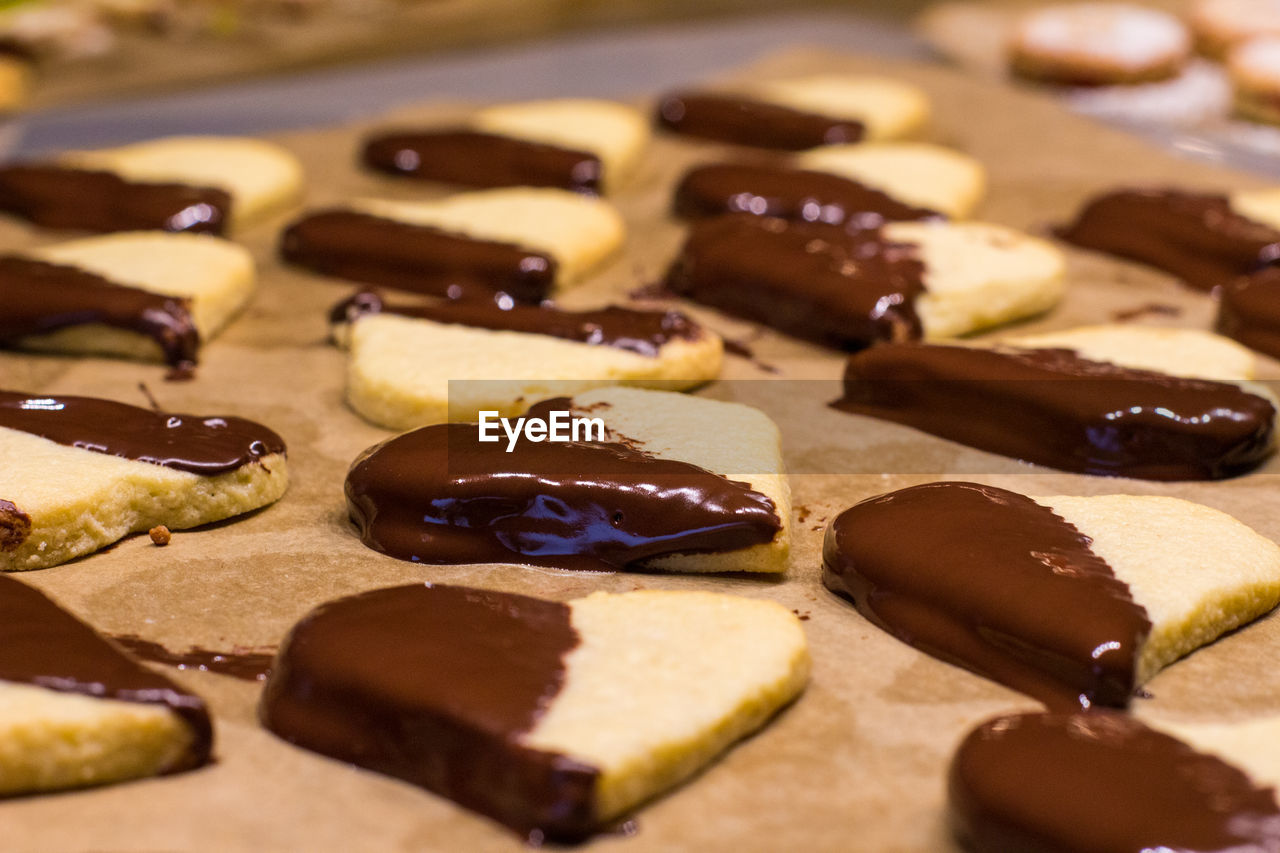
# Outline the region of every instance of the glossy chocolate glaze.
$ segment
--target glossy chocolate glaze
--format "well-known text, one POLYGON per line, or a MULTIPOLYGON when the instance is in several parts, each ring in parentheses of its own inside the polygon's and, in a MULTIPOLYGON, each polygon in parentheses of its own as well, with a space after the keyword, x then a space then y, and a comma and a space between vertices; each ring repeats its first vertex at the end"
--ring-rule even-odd
POLYGON ((134 635, 113 635, 111 639, 139 659, 187 670, 197 670, 225 675, 242 680, 261 681, 266 679, 274 659, 273 653, 238 650, 232 651, 214 651, 199 647, 192 647, 180 652, 173 651, 160 644, 134 635))
POLYGON ((389 313, 449 324, 456 324, 491 330, 503 330, 539 334, 592 345, 609 346, 656 358, 660 348, 673 340, 697 340, 704 335, 702 328, 686 316, 674 311, 642 311, 616 306, 589 311, 565 311, 547 306, 512 305, 504 308, 491 299, 457 300, 427 304, 387 304, 377 293, 361 292, 336 305, 329 316, 332 323, 350 322, 369 314, 389 313))
POLYGON ((940 482, 904 489, 864 501, 839 515, 828 527, 824 541, 823 580, 829 589, 852 600, 862 615, 894 636, 934 656, 966 668, 1028 694, 1052 706, 1070 708, 1093 704, 1126 706, 1135 688, 1137 655, 1152 626, 1144 609, 1133 600, 1129 589, 1091 549, 1091 540, 1062 518, 1021 494, 966 482, 940 482))
MULTIPOLYGON (((346 480, 347 507, 365 545, 401 559, 427 563, 517 563, 586 570, 624 570, 653 558, 677 553, 730 551, 770 542, 782 525, 771 500, 746 486, 688 463, 659 459, 619 442, 521 442, 508 454, 505 443, 480 443, 473 423, 429 426, 392 439, 372 449, 354 463, 346 480)), ((551 410, 570 410, 569 400, 563 398, 540 403, 529 415, 543 417, 551 410)))
POLYGON ((190 313, 188 300, 115 283, 101 276, 75 267, 14 256, 0 256, 0 303, 5 309, 0 315, 0 344, 12 344, 28 336, 45 334, 68 327, 95 324, 104 325, 145 335, 155 341, 162 351, 166 362, 175 367, 189 367, 195 364, 200 344, 200 338, 190 313))
POLYGON ((803 111, 781 105, 730 94, 691 91, 668 94, 660 100, 655 120, 663 127, 680 134, 742 145, 783 150, 801 150, 818 146, 862 141, 866 127, 859 121, 832 117, 803 111))
POLYGON ((150 183, 129 181, 111 172, 79 169, 55 165, 31 164, 0 167, 0 210, 25 218, 39 226, 58 229, 77 229, 101 232, 145 230, 183 231, 223 234, 229 224, 232 199, 226 190, 173 183, 150 183))
POLYGON ((948 777, 951 827, 967 848, 978 853, 1136 853, 1159 850, 1191 852, 1280 850, 1280 812, 1272 789, 1258 786, 1241 770, 1119 712, 1009 715, 988 721, 965 737, 953 759, 948 777))
POLYGON ((488 297, 502 292, 520 301, 539 302, 550 294, 555 282, 557 264, 551 256, 509 244, 482 240, 421 225, 414 225, 351 210, 333 209, 310 214, 290 225, 281 237, 280 254, 284 260, 326 275, 419 293, 457 298, 467 296, 488 297))
POLYGON ((144 704, 165 706, 186 720, 194 739, 186 754, 165 772, 176 772, 197 767, 208 762, 212 744, 212 726, 203 700, 137 662, 88 626, 31 586, 6 576, 0 576, 0 681, 37 686, 56 691, 144 704))
POLYGON ((376 590, 331 602, 316 609, 295 626, 282 647, 263 694, 259 712, 265 727, 296 745, 415 783, 523 832, 539 830, 554 839, 577 839, 595 830, 594 795, 598 771, 563 755, 529 748, 520 743, 558 693, 565 679, 565 657, 580 643, 566 604, 500 592, 439 585, 417 585, 376 590))
POLYGON ((272 454, 285 453, 285 443, 276 433, 258 423, 235 417, 206 417, 158 412, 103 399, 71 396, 44 397, 0 390, 0 427, 30 433, 57 443, 206 476, 228 473, 272 454))
POLYGON ((1073 244, 1142 262, 1175 275, 1194 288, 1211 291, 1280 257, 1280 231, 1235 213, 1226 196, 1167 190, 1119 190, 1096 198, 1087 204, 1074 223, 1057 231, 1059 237, 1073 244))
POLYGON ((921 326, 913 304, 923 289, 924 266, 912 246, 887 242, 878 230, 850 231, 838 226, 737 214, 694 222, 682 251, 667 274, 666 286, 677 294, 801 338, 839 349, 858 350, 880 341, 902 341, 920 338, 921 326))
POLYGON ((762 164, 711 164, 697 167, 686 173, 677 187, 674 198, 674 209, 679 216, 697 218, 732 213, 772 216, 800 222, 819 222, 861 229, 878 228, 888 221, 939 219, 943 216, 934 211, 905 204, 886 193, 850 179, 829 173, 762 164))
POLYGON ((1270 267, 1246 277, 1242 277, 1228 284, 1221 290, 1219 308, 1216 324, 1217 331, 1238 341, 1253 349, 1271 356, 1280 358, 1280 267, 1270 267))
POLYGON ((913 344, 877 347, 852 356, 846 366, 843 397, 831 405, 843 411, 882 418, 987 451, 1067 471, 1165 481, 1218 479, 1238 475, 1259 466, 1271 452, 1276 410, 1270 402, 1231 383, 1182 378, 1083 359, 1072 351, 1059 349, 1023 350, 913 344))
POLYGON ((602 162, 596 154, 547 144, 466 129, 450 129, 438 131, 405 131, 382 134, 367 140, 362 151, 362 160, 368 167, 392 174, 477 187, 531 186, 560 188, 593 194, 601 192, 602 162))

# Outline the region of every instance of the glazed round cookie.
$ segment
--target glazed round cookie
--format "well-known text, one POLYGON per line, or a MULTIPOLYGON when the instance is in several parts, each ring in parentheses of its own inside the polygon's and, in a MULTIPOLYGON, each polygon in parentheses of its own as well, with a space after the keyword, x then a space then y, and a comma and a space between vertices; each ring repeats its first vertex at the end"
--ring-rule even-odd
POLYGON ((1113 3, 1082 3, 1047 7, 1027 14, 1016 24, 1009 48, 1011 69, 1017 76, 1038 81, 1068 85, 1089 86, 1145 83, 1169 79, 1180 73, 1191 51, 1190 34, 1178 19, 1165 13, 1132 5, 1113 3))
POLYGON ((1243 118, 1280 125, 1280 32, 1276 35, 1257 38, 1239 45, 1231 50, 1228 61, 1228 70, 1234 90, 1234 103, 1236 112, 1243 118))
POLYGON ((1197 49, 1205 55, 1220 59, 1225 57, 1235 45, 1262 35, 1280 35, 1280 0, 1197 0, 1189 15, 1189 20, 1195 39, 1197 49))

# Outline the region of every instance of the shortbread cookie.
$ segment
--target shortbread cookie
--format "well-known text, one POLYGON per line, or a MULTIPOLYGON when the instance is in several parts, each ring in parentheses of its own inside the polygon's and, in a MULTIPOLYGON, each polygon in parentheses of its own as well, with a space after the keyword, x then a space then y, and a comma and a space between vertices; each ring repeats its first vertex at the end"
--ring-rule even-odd
POLYGON ((284 441, 267 427, 235 417, 205 417, 157 412, 100 399, 68 396, 42 397, 0 391, 0 455, 7 461, 0 471, 0 571, 46 568, 95 551, 133 532, 141 532, 162 524, 171 529, 184 529, 228 518, 276 501, 289 484, 284 441))
POLYGON ((737 213, 773 216, 791 220, 843 224, 856 228, 875 228, 887 222, 967 216, 981 197, 986 176, 979 162, 956 152, 926 144, 888 143, 826 146, 796 156, 788 165, 719 163, 695 167, 683 177, 675 192, 674 209, 681 216, 698 217, 737 213))
POLYGON ((686 135, 763 148, 799 150, 830 144, 900 139, 917 134, 929 118, 929 99, 921 90, 904 82, 877 77, 830 74, 762 82, 735 92, 685 91, 664 95, 657 108, 657 121, 669 130, 686 135))
MULTIPOLYGON (((1141 367, 1089 358, 1090 344, 1076 340, 1084 350, 995 348, 910 344, 884 345, 853 355, 846 366, 843 397, 831 405, 843 411, 885 419, 990 452, 1069 471, 1157 480, 1218 479, 1242 474, 1260 465, 1274 449, 1276 401, 1265 389, 1216 380, 1237 361, 1234 353, 1202 365, 1204 379, 1173 375, 1194 368, 1182 358, 1175 359, 1165 373, 1150 370, 1161 350, 1143 351, 1140 337, 1131 344, 1094 346, 1092 352, 1121 360, 1136 350, 1141 367)), ((1207 349, 1220 352, 1221 344, 1207 349)))
POLYGON ((1045 242, 1001 226, 979 223, 895 222, 878 229, 851 232, 842 226, 731 214, 695 223, 681 253, 667 274, 667 286, 676 293, 795 336, 840 349, 857 350, 877 342, 949 337, 1036 314, 1053 306, 1063 294, 1065 261, 1059 251, 1045 242))
POLYGON ((20 110, 26 105, 30 94, 32 69, 30 62, 20 57, 0 54, 0 115, 10 114, 20 110))
POLYGON ((1229 381, 1251 380, 1256 376, 1257 359, 1248 349, 1222 336, 1200 330, 1113 324, 1105 324, 1031 335, 1015 335, 1001 338, 998 345, 1023 349, 1068 349, 1085 359, 1117 364, 1136 369, 1154 371, 1174 376, 1229 381))
POLYGON ((0 168, 0 209, 45 227, 97 231, 161 230, 221 233, 255 223, 297 201, 302 192, 303 178, 300 164, 290 152, 270 142, 240 137, 189 136, 164 138, 109 149, 66 152, 52 161, 27 163, 0 168))
POLYGON ((1191 52, 1191 35, 1178 18, 1170 14, 1130 4, 1089 2, 1049 6, 1029 12, 1016 23, 1009 46, 1010 66, 1015 75, 1035 81, 1088 86, 1143 83, 1168 79, 1180 73, 1191 52))
POLYGON ((1222 288, 1216 325, 1217 331, 1253 349, 1280 359, 1280 267, 1270 267, 1249 276, 1240 278, 1222 288))
POLYGON ((604 201, 557 189, 513 188, 462 193, 439 201, 413 202, 368 199, 351 202, 347 207, 315 212, 294 223, 283 233, 280 250, 283 259, 319 273, 426 294, 455 297, 504 293, 519 301, 539 302, 557 290, 573 284, 619 249, 625 236, 625 225, 616 210, 604 201))
POLYGON ((553 840, 579 840, 698 771, 737 740, 758 729, 801 692, 808 678, 809 656, 798 618, 776 603, 713 593, 653 591, 594 595, 561 603, 506 593, 440 585, 416 585, 377 590, 325 604, 295 626, 281 650, 260 704, 263 723, 282 738, 308 749, 412 782, 525 833, 553 840))
POLYGON ((1197 49, 1209 56, 1218 59, 1224 59, 1233 47, 1258 37, 1280 35, 1280 0, 1197 0, 1190 13, 1190 21, 1196 40, 1197 49))
POLYGON ((1098 711, 1090 713, 1022 714, 998 717, 983 724, 965 737, 953 759, 949 775, 950 824, 963 845, 975 853, 1090 851, 1271 851, 1280 849, 1280 812, 1273 789, 1217 755, 1218 750, 1162 733, 1122 713, 1098 711))
POLYGON ((462 127, 390 131, 368 139, 361 154, 365 165, 392 174, 479 187, 522 186, 549 187, 596 193, 617 187, 633 175, 651 135, 645 116, 633 108, 610 101, 582 99, 555 99, 498 105, 477 111, 462 127))
POLYGON ((669 392, 611 387, 538 403, 523 420, 504 427, 490 419, 486 434, 478 424, 435 425, 402 435, 367 451, 352 466, 345 485, 349 512, 365 544, 390 556, 422 563, 518 563, 576 569, 659 569, 684 572, 784 572, 790 541, 790 495, 784 475, 778 428, 766 415, 752 408, 669 392), (568 418, 599 419, 594 427, 587 423, 568 431, 568 418), (529 421, 547 425, 525 431, 529 421))
POLYGON ((0 797, 111 783, 192 769, 208 762, 212 741, 212 725, 203 701, 170 680, 146 668, 40 592, 12 578, 0 577, 0 797))
POLYGON ((724 346, 721 338, 678 312, 639 311, 621 307, 571 312, 544 306, 515 305, 503 310, 487 299, 410 304, 389 304, 373 293, 362 293, 340 304, 333 313, 336 341, 350 349, 347 377, 347 401, 356 412, 377 425, 400 430, 449 421, 476 421, 482 411, 495 411, 505 417, 517 416, 538 400, 609 385, 625 385, 683 390, 705 383, 718 375, 724 346), (424 351, 435 355, 423 360, 424 351))
POLYGON ((867 500, 842 513, 829 525, 824 544, 824 584, 854 602, 860 613, 888 632, 930 654, 1010 686, 1055 707, 1126 706, 1135 689, 1167 665, 1275 608, 1280 599, 1280 548, 1224 513, 1180 499, 1153 496, 1031 497, 975 483, 941 482, 908 488, 867 500))
MULTIPOLYGON (((1229 56, 1228 69, 1234 89, 1236 111, 1242 118, 1274 124, 1280 124, 1280 31, 1271 36, 1252 40, 1233 48, 1229 56)), ((1280 13, 1280 4, 1276 4, 1276 10, 1280 13)))
POLYGON ((252 296, 256 277, 251 253, 236 244, 209 235, 132 232, 80 239, 0 258, 0 344, 35 350, 162 360, 178 369, 195 365, 201 344, 216 335, 252 296))
POLYGON ((1145 263, 1175 275, 1194 288, 1212 291, 1280 256, 1280 191, 1243 191, 1227 195, 1159 189, 1118 190, 1095 197, 1084 207, 1075 222, 1057 231, 1059 237, 1076 245, 1145 263))

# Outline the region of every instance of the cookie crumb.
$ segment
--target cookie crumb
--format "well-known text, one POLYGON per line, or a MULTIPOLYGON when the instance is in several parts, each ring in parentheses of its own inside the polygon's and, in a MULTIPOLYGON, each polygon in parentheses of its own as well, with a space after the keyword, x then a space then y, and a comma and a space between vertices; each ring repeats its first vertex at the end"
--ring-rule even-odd
POLYGON ((160 525, 152 528, 149 532, 149 536, 154 544, 161 547, 166 546, 171 542, 171 532, 165 525, 160 525))

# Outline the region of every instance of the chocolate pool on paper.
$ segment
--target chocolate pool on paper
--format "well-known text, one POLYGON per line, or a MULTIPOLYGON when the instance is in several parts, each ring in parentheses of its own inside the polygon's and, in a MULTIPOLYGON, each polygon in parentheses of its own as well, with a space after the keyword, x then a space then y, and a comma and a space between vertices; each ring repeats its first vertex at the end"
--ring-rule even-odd
POLYGON ((110 172, 79 169, 55 165, 29 164, 0 168, 0 210, 22 217, 42 227, 107 232, 139 230, 155 230, 223 234, 230 220, 232 199, 229 193, 221 189, 173 183, 132 182, 110 172))
POLYGON ((1120 190, 1099 196, 1087 204, 1074 223, 1058 230, 1058 236, 1073 244, 1145 263, 1181 278, 1187 285, 1209 292, 1280 258, 1280 232, 1268 225, 1254 221, 1234 211, 1227 196, 1160 189, 1120 190))
POLYGON ((363 163, 371 168, 394 175, 478 187, 498 187, 519 186, 550 187, 594 194, 601 192, 602 163, 596 154, 536 142, 465 129, 436 131, 399 131, 374 136, 365 143, 362 154, 363 163))
POLYGON ((1257 785, 1239 769, 1121 713, 1096 711, 1091 713, 1010 715, 990 720, 965 737, 953 759, 949 776, 950 820, 957 837, 973 853, 1061 853, 1069 850, 1096 853, 1133 853, 1140 851, 1271 851, 1280 849, 1280 812, 1272 789, 1257 785))
POLYGON ((416 585, 377 590, 328 603, 315 610, 294 627, 282 647, 263 694, 259 713, 266 728, 296 745, 417 784, 527 834, 536 830, 551 839, 578 840, 598 828, 593 797, 599 772, 564 755, 525 747, 520 743, 564 685, 566 657, 580 642, 567 605, 508 593, 447 586, 416 585))
POLYGON ((1051 510, 1022 495, 999 488, 963 482, 940 482, 909 488, 866 500, 839 515, 828 527, 823 546, 823 581, 829 589, 852 600, 861 614, 892 635, 936 657, 1005 684, 1057 708, 1103 705, 1125 707, 1135 689, 1138 653, 1152 626, 1147 614, 1105 561, 1092 552, 1090 539, 1051 510))
POLYGON ((831 405, 838 410, 888 420, 990 452, 1067 471, 1165 481, 1221 479, 1242 474, 1259 466, 1273 451, 1275 408, 1269 400, 1231 383, 1177 377, 1088 360, 1067 349, 994 349, 943 345, 905 344, 879 346, 851 356, 844 372, 844 395, 831 405))
POLYGON ((0 314, 0 345, 15 345, 30 336, 43 335, 67 328, 86 325, 103 325, 148 336, 159 346, 167 363, 176 368, 189 368, 196 363, 200 340, 190 312, 189 300, 122 285, 77 267, 14 256, 0 256, 0 304, 5 308, 0 314))
POLYGON ((538 302, 549 295, 555 284, 557 264, 551 256, 509 244, 478 239, 427 226, 411 224, 352 210, 332 209, 310 214, 290 225, 282 235, 279 255, 290 263, 326 275, 428 295, 454 297, 490 297, 501 292, 523 302, 538 302))
POLYGON ((800 338, 842 350, 859 350, 877 342, 919 339, 921 326, 914 302, 924 290, 924 265, 913 246, 889 242, 879 230, 850 231, 838 225, 735 214, 694 222, 682 251, 666 275, 666 287, 679 295, 800 338))
POLYGON ((656 119, 662 127, 679 134, 747 146, 796 151, 831 144, 858 142, 864 138, 866 130, 861 122, 822 115, 737 95, 706 92, 678 92, 664 96, 658 105, 656 119))
MULTIPOLYGON (((747 486, 685 462, 657 458, 627 444, 610 442, 522 442, 509 454, 501 443, 480 443, 473 423, 429 426, 397 437, 371 449, 354 463, 345 481, 348 510, 365 545, 399 559, 438 564, 517 563, 586 570, 623 570, 667 554, 732 551, 770 542, 782 527, 772 500, 747 486)), ((541 402, 529 415, 570 408, 567 399, 541 402)))

